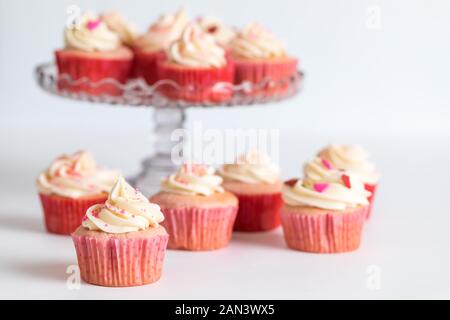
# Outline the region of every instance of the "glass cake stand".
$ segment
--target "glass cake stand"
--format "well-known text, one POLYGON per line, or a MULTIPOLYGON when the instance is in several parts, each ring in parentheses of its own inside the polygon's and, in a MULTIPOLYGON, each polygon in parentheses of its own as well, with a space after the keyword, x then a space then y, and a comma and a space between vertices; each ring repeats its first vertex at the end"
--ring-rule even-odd
POLYGON ((171 91, 176 90, 187 94, 192 91, 193 87, 181 87, 171 80, 161 80, 150 86, 141 79, 133 79, 124 84, 112 79, 105 79, 95 82, 90 82, 86 77, 74 80, 68 75, 59 75, 55 64, 51 62, 39 65, 34 69, 37 82, 43 90, 52 94, 66 98, 97 103, 104 103, 112 105, 142 107, 150 107, 154 108, 153 120, 155 141, 152 155, 142 161, 142 168, 140 173, 131 179, 131 183, 148 195, 158 191, 161 178, 175 171, 176 167, 171 159, 171 153, 174 146, 180 142, 171 141, 171 134, 175 129, 183 128, 186 117, 186 108, 205 107, 209 108, 258 105, 276 102, 295 96, 299 91, 303 78, 303 72, 299 71, 293 76, 286 79, 275 81, 268 79, 256 84, 247 82, 239 85, 232 85, 228 83, 217 83, 212 90, 226 90, 231 93, 231 97, 225 101, 212 101, 192 102, 179 99, 170 99, 165 97, 161 89, 170 87, 171 91), (117 91, 114 95, 108 94, 94 94, 85 92, 98 90, 105 87, 112 88, 117 91), (281 87, 284 89, 266 95, 266 89, 281 87), (70 88, 79 88, 81 85, 85 91, 74 91, 70 88))

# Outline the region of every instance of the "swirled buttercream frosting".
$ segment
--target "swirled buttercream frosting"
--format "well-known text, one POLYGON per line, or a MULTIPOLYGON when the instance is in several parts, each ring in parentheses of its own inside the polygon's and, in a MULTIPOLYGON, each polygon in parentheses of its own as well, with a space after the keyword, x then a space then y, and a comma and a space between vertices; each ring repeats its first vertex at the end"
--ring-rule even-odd
POLYGON ((222 193, 225 191, 221 186, 222 181, 223 181, 221 177, 215 174, 214 168, 205 165, 188 163, 190 164, 185 164, 175 173, 170 175, 166 178, 162 179, 161 184, 161 191, 166 192, 185 195, 198 195, 209 196, 217 192, 222 193))
POLYGON ((284 185, 282 191, 283 198, 285 203, 292 206, 307 206, 339 211, 360 206, 364 206, 368 205, 368 196, 370 196, 370 192, 365 190, 364 185, 357 177, 346 172, 335 171, 334 173, 319 181, 306 178, 303 180, 297 180, 295 184, 291 185, 284 185))
POLYGON ((185 10, 180 10, 173 14, 169 14, 161 15, 156 22, 151 25, 146 33, 140 36, 135 42, 135 46, 141 50, 150 51, 155 51, 166 50, 172 42, 179 38, 182 32, 188 23, 189 21, 188 16, 185 10))
POLYGON ((218 19, 214 17, 208 16, 204 16, 197 19, 198 24, 199 24, 203 31, 207 33, 213 37, 216 41, 218 43, 226 47, 235 36, 236 32, 232 28, 228 26, 218 19))
POLYGON ((286 57, 286 52, 284 46, 281 41, 276 38, 272 33, 262 26, 256 23, 252 23, 245 28, 234 37, 230 44, 231 50, 234 56, 238 58, 251 59, 265 59, 286 57))
POLYGON ((367 151, 357 145, 332 144, 319 152, 319 156, 330 163, 335 169, 342 169, 358 176, 365 183, 375 184, 379 179, 379 174, 376 169, 374 164, 369 161, 367 151))
POLYGON ((227 180, 233 180, 245 183, 253 184, 264 183, 271 184, 277 182, 279 179, 279 167, 271 163, 269 158, 266 154, 253 150, 241 156, 232 164, 227 164, 218 169, 218 174, 227 180))
POLYGON ((205 68, 220 68, 226 65, 227 61, 226 60, 225 51, 221 46, 217 44, 213 37, 203 31, 197 23, 190 23, 184 30, 180 38, 173 43, 168 50, 168 55, 169 61, 183 66, 205 68))
POLYGON ((77 198, 85 196, 96 195, 109 192, 117 178, 118 172, 98 167, 93 157, 89 152, 84 151, 80 151, 70 155, 63 155, 54 160, 44 172, 40 174, 37 180, 37 186, 39 191, 44 194, 54 194, 66 197, 77 198))
POLYGON ((121 46, 121 41, 119 36, 108 28, 104 21, 94 14, 90 12, 87 12, 82 15, 75 25, 66 28, 64 35, 65 45, 67 49, 73 49, 87 52, 104 51, 111 51, 117 49, 121 46))
POLYGON ((110 30, 117 34, 122 42, 127 45, 133 45, 135 40, 137 37, 137 31, 135 26, 127 21, 118 11, 110 11, 102 14, 101 19, 107 26, 110 30))
POLYGON ((114 234, 131 232, 143 230, 153 227, 157 227, 164 218, 159 206, 150 202, 144 195, 132 187, 121 177, 119 177, 112 189, 107 200, 104 204, 98 204, 93 206, 88 209, 82 221, 82 226, 90 230, 101 231, 114 234))

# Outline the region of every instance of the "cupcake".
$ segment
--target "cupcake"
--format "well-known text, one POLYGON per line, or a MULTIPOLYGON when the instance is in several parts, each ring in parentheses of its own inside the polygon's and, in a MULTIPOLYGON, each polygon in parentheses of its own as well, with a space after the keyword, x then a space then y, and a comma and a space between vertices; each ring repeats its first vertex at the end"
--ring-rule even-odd
POLYGON ((135 60, 133 68, 133 77, 143 77, 148 84, 152 85, 158 80, 157 69, 157 62, 165 58, 165 52, 169 47, 172 42, 179 38, 186 25, 188 24, 188 17, 186 11, 181 10, 173 14, 161 15, 158 20, 150 26, 147 32, 136 39, 133 48, 134 48, 135 60))
POLYGON ((285 240, 289 248, 301 251, 319 253, 335 253, 353 251, 359 247, 364 223, 369 203, 367 198, 371 193, 364 188, 363 183, 356 177, 347 172, 334 170, 332 174, 328 175, 320 181, 315 181, 308 178, 301 180, 291 180, 283 186, 283 196, 284 204, 281 211, 281 219, 285 240))
POLYGON ((168 240, 167 232, 159 224, 164 218, 158 205, 152 204, 142 194, 131 187, 123 178, 119 177, 112 189, 108 198, 105 203, 92 206, 87 210, 81 225, 71 234, 75 246, 81 277, 85 282, 92 284, 111 287, 119 287, 143 285, 155 282, 161 277, 164 258, 168 240))
POLYGON ((116 171, 109 170, 98 167, 94 159, 91 154, 85 151, 81 151, 71 155, 62 155, 52 162, 48 169, 41 173, 37 179, 37 186, 43 210, 46 228, 48 232, 60 234, 70 234, 81 224, 82 218, 88 208, 95 204, 102 203, 107 199, 109 191, 113 185, 118 175, 116 171))
POLYGON ((197 164, 185 164, 175 173, 161 181, 161 191, 150 198, 151 202, 159 205, 164 214, 165 218, 163 225, 170 235, 168 247, 172 249, 197 250, 213 250, 227 246, 231 238, 233 226, 236 216, 238 205, 238 199, 232 194, 224 191, 221 186, 222 178, 215 175, 213 168, 197 164))
POLYGON ((225 48, 229 48, 228 47, 232 39, 235 37, 236 33, 233 29, 225 24, 220 20, 214 17, 206 16, 198 17, 197 21, 202 30, 210 35, 214 38, 216 42, 225 48))
POLYGON ((234 70, 233 64, 227 57, 225 49, 216 43, 213 37, 203 31, 197 23, 191 23, 184 30, 180 38, 172 44, 167 52, 167 60, 159 63, 159 78, 170 80, 174 83, 162 87, 163 93, 170 99, 179 99, 191 102, 204 103, 213 102, 223 102, 229 100, 232 94, 232 86, 234 70))
POLYGON ((133 55, 130 49, 123 45, 118 35, 110 30, 103 21, 92 13, 88 12, 83 15, 77 25, 71 26, 66 29, 64 34, 65 48, 56 51, 55 53, 59 76, 58 83, 58 88, 65 91, 74 92, 82 91, 94 95, 121 95, 122 89, 116 84, 110 82, 115 80, 119 85, 125 83, 130 75, 133 59, 133 55))
POLYGON ((120 39, 123 44, 127 46, 132 47, 137 37, 137 30, 135 26, 127 21, 120 12, 116 11, 109 11, 101 15, 101 19, 111 31, 115 33, 120 39))
POLYGON ((319 156, 328 162, 331 167, 348 171, 357 176, 364 183, 366 190, 370 191, 371 195, 369 196, 370 208, 369 207, 367 218, 371 216, 374 201, 374 197, 380 176, 374 164, 368 161, 368 152, 361 147, 356 145, 346 145, 332 144, 319 152, 319 156))
POLYGON ((236 195, 239 201, 239 208, 234 226, 234 230, 239 231, 265 231, 273 229, 280 225, 280 211, 282 204, 281 191, 282 187, 282 183, 279 178, 279 168, 271 163, 267 155, 254 151, 252 151, 238 158, 236 162, 232 164, 227 164, 218 169, 218 174, 223 177, 224 181, 222 185, 224 189, 236 195))
POLYGON ((235 63, 235 84, 247 83, 258 84, 248 92, 248 94, 266 96, 285 92, 289 87, 289 83, 291 79, 297 72, 297 59, 288 56, 282 43, 271 33, 263 27, 256 23, 252 23, 245 28, 234 37, 230 44, 231 53, 235 63))

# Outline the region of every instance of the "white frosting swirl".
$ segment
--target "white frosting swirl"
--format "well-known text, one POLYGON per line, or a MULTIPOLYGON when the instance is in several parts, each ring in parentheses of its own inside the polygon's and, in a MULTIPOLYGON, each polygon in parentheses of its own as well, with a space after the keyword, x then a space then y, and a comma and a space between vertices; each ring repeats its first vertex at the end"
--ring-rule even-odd
POLYGON ((287 55, 283 44, 270 32, 259 24, 253 23, 244 28, 231 42, 230 45, 233 55, 238 58, 255 59, 264 59, 285 57, 287 55))
POLYGON ((184 164, 179 170, 179 171, 162 180, 161 183, 161 191, 186 195, 197 195, 210 196, 216 192, 223 193, 224 189, 221 187, 222 179, 220 176, 214 175, 214 168, 198 164, 184 164))
POLYGON ((349 208, 354 208, 358 206, 365 206, 369 203, 367 198, 371 193, 365 190, 364 185, 356 176, 352 176, 350 173, 334 171, 335 173, 328 176, 325 180, 320 182, 309 179, 299 180, 292 186, 284 185, 282 191, 284 202, 289 205, 294 206, 307 206, 339 211, 349 208))
POLYGON ((277 182, 279 179, 279 168, 275 165, 271 163, 267 155, 254 150, 253 150, 238 158, 234 164, 228 164, 221 167, 218 171, 219 175, 226 179, 238 181, 251 184, 265 183, 270 184, 277 182))
POLYGON ((108 28, 104 22, 91 12, 86 12, 80 19, 77 25, 66 28, 64 35, 65 45, 67 49, 74 49, 88 52, 101 51, 111 51, 117 49, 121 46, 121 42, 119 36, 108 28))
POLYGON ((141 230, 145 230, 150 227, 156 227, 165 219, 158 205, 150 203, 146 197, 132 187, 120 176, 111 191, 108 200, 103 204, 94 205, 88 209, 85 216, 82 221, 82 226, 90 230, 100 230, 105 232, 114 234, 132 232, 141 230))
POLYGON ((71 155, 62 155, 52 162, 48 169, 39 176, 37 180, 37 186, 40 193, 47 194, 54 194, 66 197, 77 198, 85 196, 96 195, 109 192, 117 178, 118 172, 112 170, 108 170, 97 167, 96 163, 93 157, 89 152, 84 151, 80 151, 71 155))
POLYGON ((218 43, 226 47, 230 42, 236 35, 236 32, 231 28, 215 17, 205 16, 204 17, 200 17, 197 21, 200 26, 203 30, 205 32, 212 36, 216 41, 218 43))
POLYGON ((180 38, 171 45, 168 51, 169 60, 177 64, 192 67, 211 68, 209 67, 219 68, 225 66, 226 64, 225 50, 216 43, 213 37, 203 31, 197 23, 190 23, 184 30, 180 38))
POLYGON ((312 161, 307 162, 304 167, 304 174, 306 178, 315 181, 324 181, 333 176, 339 172, 328 160, 319 157, 315 157, 312 161))
POLYGON ((102 21, 105 23, 110 30, 117 34, 122 42, 127 45, 132 45, 137 37, 137 31, 135 26, 131 24, 117 11, 112 11, 104 13, 101 17, 102 21))
POLYGON ((328 161, 337 169, 342 169, 348 171, 353 174, 358 176, 363 182, 371 184, 377 183, 379 179, 379 174, 376 169, 374 164, 368 161, 368 152, 361 147, 356 145, 346 145, 332 144, 318 153, 320 157, 328 161))
POLYGON ((137 39, 134 46, 146 51, 155 51, 166 50, 172 42, 179 38, 179 37, 189 21, 188 16, 185 10, 180 10, 174 14, 168 14, 160 16, 158 20, 153 24, 150 27, 148 31, 137 39))

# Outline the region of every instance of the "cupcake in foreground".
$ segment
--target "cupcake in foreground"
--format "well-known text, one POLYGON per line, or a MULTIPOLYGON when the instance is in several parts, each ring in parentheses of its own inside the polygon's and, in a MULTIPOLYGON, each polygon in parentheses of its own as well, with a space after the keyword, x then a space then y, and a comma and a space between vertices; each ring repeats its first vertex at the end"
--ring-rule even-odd
POLYGON ((271 33, 259 24, 253 23, 244 28, 230 43, 231 54, 235 62, 235 83, 240 84, 246 81, 257 85, 267 80, 267 83, 257 88, 253 88, 250 94, 270 95, 283 92, 288 89, 290 78, 296 74, 297 70, 297 59, 288 56, 282 43, 271 33))
POLYGON ((167 60, 159 63, 158 73, 161 79, 172 80, 176 85, 168 85, 163 87, 163 93, 168 97, 172 99, 179 99, 194 102, 222 102, 230 99, 232 94, 232 86, 234 70, 233 64, 227 57, 225 50, 219 45, 215 41, 213 37, 203 31, 199 25, 195 23, 190 23, 184 30, 180 38, 171 45, 167 52, 167 60))
POLYGON ((112 189, 108 198, 105 203, 92 206, 88 209, 81 225, 72 235, 82 279, 90 284, 112 287, 137 286, 155 282, 161 277, 165 253, 168 240, 168 235, 164 228, 158 224, 165 219, 159 206, 151 203, 139 192, 132 187, 120 176, 112 189))
POLYGON ((185 10, 180 10, 173 14, 168 14, 160 16, 158 20, 149 27, 148 31, 136 39, 133 48, 134 48, 135 60, 133 70, 133 77, 143 77, 149 85, 153 84, 158 80, 157 67, 158 61, 165 59, 165 52, 169 47, 172 42, 179 38, 182 32, 188 23, 188 16, 185 10))
POLYGON ((129 77, 132 65, 133 57, 132 51, 122 44, 119 36, 108 28, 104 22, 94 14, 87 12, 80 19, 79 23, 66 29, 64 33, 65 48, 56 51, 55 53, 59 76, 58 83, 59 90, 67 90, 73 92, 83 91, 95 95, 107 94, 112 95, 119 95, 122 91, 117 86, 107 82, 103 83, 100 81, 107 78, 115 80, 121 83, 125 83, 129 77), (80 80, 80 84, 73 84, 69 81, 80 80), (92 85, 85 82, 86 80, 96 85, 92 85))
POLYGON ((100 18, 106 24, 109 29, 118 35, 122 43, 130 47, 133 45, 137 37, 137 30, 135 26, 127 21, 120 12, 116 11, 110 11, 102 14, 100 18))
POLYGON ((279 178, 279 168, 271 163, 267 155, 254 151, 252 151, 238 158, 236 162, 232 164, 227 164, 218 169, 218 174, 224 178, 223 186, 225 190, 230 192, 237 196, 239 201, 239 207, 238 212, 234 226, 234 230, 239 231, 265 231, 273 229, 280 225, 280 211, 282 204, 281 191, 282 187, 282 183, 279 178))
POLYGON ((364 183, 366 189, 372 193, 369 198, 370 206, 367 217, 368 219, 371 215, 374 201, 374 197, 380 176, 374 164, 368 161, 368 152, 361 147, 356 145, 346 145, 332 144, 319 152, 318 156, 327 161, 331 167, 344 170, 358 176, 360 180, 364 183))
POLYGON ((283 186, 283 197, 284 203, 281 213, 281 218, 285 241, 290 248, 301 251, 319 253, 335 253, 353 251, 359 247, 366 214, 369 203, 367 197, 371 194, 364 189, 363 183, 349 173, 335 170, 333 174, 329 174, 320 182, 306 178, 302 180, 291 180, 283 186))
POLYGON ((162 180, 161 185, 161 191, 150 198, 151 202, 159 205, 164 214, 165 218, 163 225, 167 230, 170 236, 168 247, 172 249, 197 250, 212 250, 226 247, 231 239, 233 226, 236 216, 238 205, 238 199, 232 194, 224 191, 221 186, 222 178, 215 175, 213 168, 197 164, 185 164, 177 172, 162 180))
POLYGON ((89 207, 95 204, 102 203, 107 199, 109 191, 113 185, 118 175, 116 171, 109 170, 98 167, 94 159, 91 154, 85 151, 81 151, 71 155, 62 155, 53 161, 46 171, 39 175, 37 179, 37 186, 43 210, 46 228, 49 232, 61 234, 69 234, 75 230, 81 223, 82 218, 89 207))
POLYGON ((236 36, 236 32, 232 28, 228 26, 218 19, 214 17, 206 16, 198 17, 197 21, 199 25, 203 30, 214 38, 216 42, 225 48, 229 48, 228 47, 232 39, 236 36))

